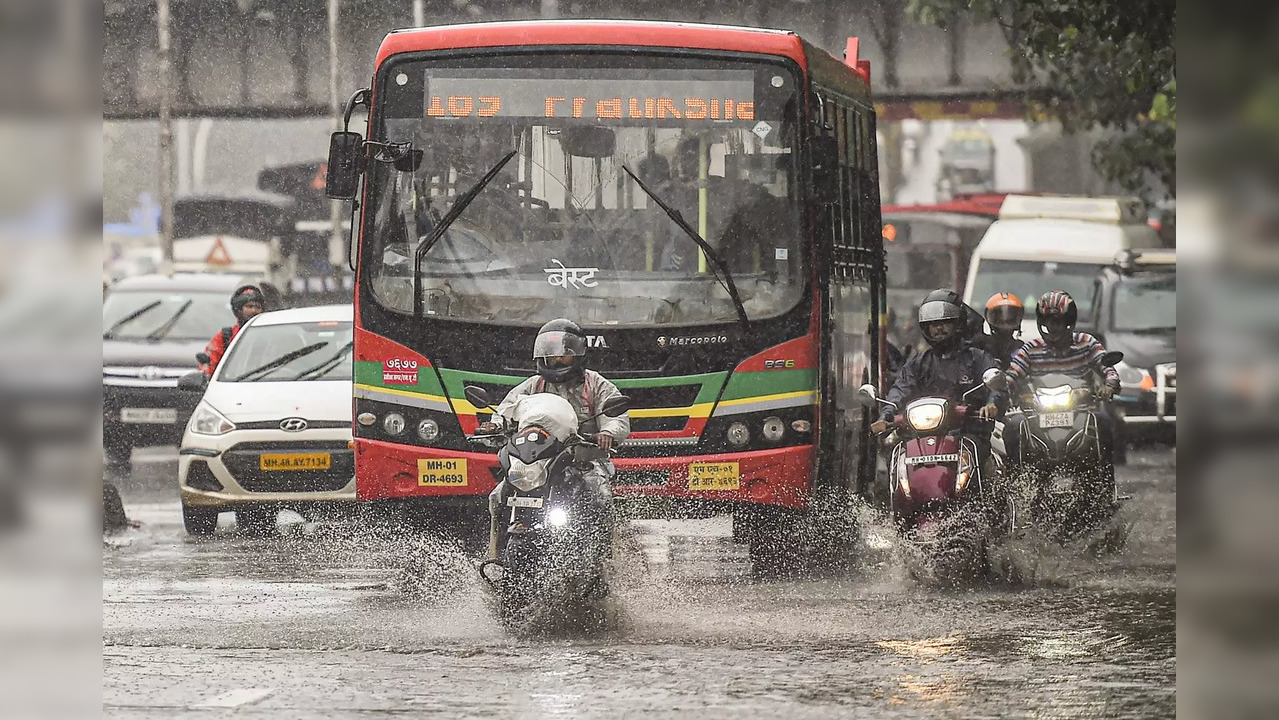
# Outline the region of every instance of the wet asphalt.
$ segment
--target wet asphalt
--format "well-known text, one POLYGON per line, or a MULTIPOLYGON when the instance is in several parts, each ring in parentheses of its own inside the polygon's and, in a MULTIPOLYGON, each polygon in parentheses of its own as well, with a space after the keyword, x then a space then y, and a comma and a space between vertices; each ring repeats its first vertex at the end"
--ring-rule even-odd
POLYGON ((234 717, 328 718, 407 717, 990 718, 1147 718, 1176 716, 1176 454, 1166 447, 1136 450, 1118 474, 1121 492, 1132 496, 1113 525, 1127 533, 1126 544, 1097 554, 1082 542, 1063 547, 1026 535, 997 550, 1002 567, 1016 571, 961 590, 921 587, 902 568, 888 527, 868 513, 856 570, 837 578, 773 581, 751 579, 744 547, 732 544, 728 519, 632 522, 616 554, 615 630, 596 636, 511 637, 494 617, 470 557, 453 542, 386 521, 309 523, 283 514, 278 537, 254 537, 238 532, 228 513, 213 537, 192 539, 182 530, 172 449, 138 451, 130 479, 120 481, 126 509, 137 528, 103 539, 103 715, 113 718, 234 717))

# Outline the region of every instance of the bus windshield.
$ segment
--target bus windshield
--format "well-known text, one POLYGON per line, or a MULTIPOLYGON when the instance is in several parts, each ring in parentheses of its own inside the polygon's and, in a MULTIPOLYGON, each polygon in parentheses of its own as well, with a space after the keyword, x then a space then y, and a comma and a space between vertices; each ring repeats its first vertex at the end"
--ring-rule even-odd
POLYGON ((424 315, 476 322, 535 324, 563 316, 591 325, 656 326, 736 321, 736 307, 701 250, 625 172, 629 169, 706 240, 729 268, 749 319, 773 318, 798 304, 808 277, 798 211, 797 110, 799 80, 785 65, 763 62, 589 53, 507 55, 393 62, 383 68, 373 140, 384 143, 369 170, 364 255, 375 300, 394 311, 412 314, 414 253, 458 199, 513 149, 518 152, 426 252, 421 264, 424 315))

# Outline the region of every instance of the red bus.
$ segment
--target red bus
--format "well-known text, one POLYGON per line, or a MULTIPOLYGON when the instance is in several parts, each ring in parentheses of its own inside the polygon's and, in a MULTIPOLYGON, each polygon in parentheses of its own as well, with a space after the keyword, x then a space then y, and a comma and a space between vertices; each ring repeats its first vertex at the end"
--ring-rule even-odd
POLYGON ((752 560, 762 572, 831 553, 849 540, 850 526, 818 520, 818 509, 836 516, 871 474, 874 452, 854 390, 863 382, 879 382, 884 281, 875 135, 868 62, 857 60, 855 37, 843 62, 790 32, 706 25, 618 21, 531 21, 432 27, 390 33, 378 52, 372 87, 356 93, 346 107, 369 106, 368 139, 348 130, 333 134, 326 190, 331 197, 358 198, 354 424, 358 496, 363 500, 401 502, 459 518, 487 517, 485 497, 493 487, 497 457, 464 441, 488 412, 466 402, 463 385, 477 384, 496 397, 535 372, 530 350, 539 325, 558 317, 572 318, 589 332, 589 364, 632 397, 632 436, 618 448, 614 494, 624 515, 733 513, 735 538, 750 544, 752 560))

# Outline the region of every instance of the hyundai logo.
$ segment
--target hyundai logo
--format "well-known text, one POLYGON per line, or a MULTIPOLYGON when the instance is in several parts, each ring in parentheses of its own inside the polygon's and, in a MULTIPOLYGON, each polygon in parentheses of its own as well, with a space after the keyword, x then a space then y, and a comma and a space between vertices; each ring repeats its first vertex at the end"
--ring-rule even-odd
POLYGON ((280 427, 283 431, 290 432, 300 432, 308 428, 308 423, 305 419, 293 417, 295 418, 286 418, 280 422, 280 427))

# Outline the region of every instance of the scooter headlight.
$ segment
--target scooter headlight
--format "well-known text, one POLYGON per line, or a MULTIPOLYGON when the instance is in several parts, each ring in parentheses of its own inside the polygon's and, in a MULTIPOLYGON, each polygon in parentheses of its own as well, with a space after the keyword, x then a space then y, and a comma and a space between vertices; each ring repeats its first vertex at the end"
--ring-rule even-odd
POLYGON ((914 430, 923 432, 934 430, 940 425, 945 415, 945 404, 938 402, 925 402, 911 405, 907 410, 907 420, 914 430))
POLYGON ((553 507, 547 511, 546 517, 547 523, 553 527, 562 527, 568 523, 568 514, 566 510, 560 507, 553 507))
POLYGON ((1036 403, 1045 410, 1057 410, 1069 408, 1073 403, 1072 388, 1066 385, 1050 388, 1040 388, 1036 390, 1036 403))

